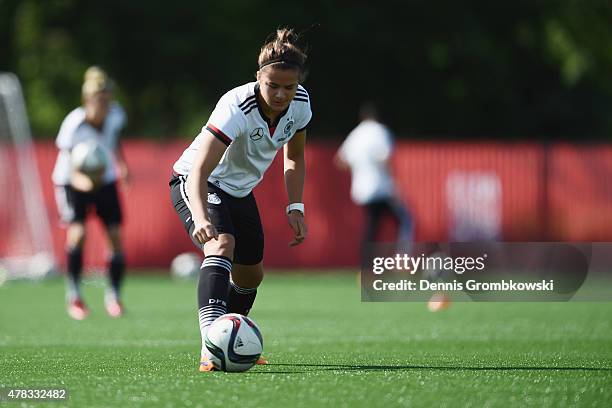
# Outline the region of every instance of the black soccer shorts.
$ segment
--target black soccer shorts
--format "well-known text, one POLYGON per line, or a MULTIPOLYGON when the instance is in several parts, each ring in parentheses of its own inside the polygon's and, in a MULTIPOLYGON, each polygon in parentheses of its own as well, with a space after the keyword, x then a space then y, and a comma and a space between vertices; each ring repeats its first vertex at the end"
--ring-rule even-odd
MULTIPOLYGON (((233 235, 235 240, 234 263, 246 265, 254 265, 262 261, 264 248, 264 235, 260 217, 255 198, 252 192, 244 198, 233 197, 211 183, 208 183, 208 199, 207 208, 211 221, 219 233, 227 233, 233 235)), ((202 247, 193 237, 194 224, 187 195, 186 184, 187 176, 179 175, 173 175, 169 183, 171 191, 171 199, 175 209, 193 243, 198 249, 202 247)))
POLYGON ((81 192, 68 185, 62 186, 56 186, 55 192, 56 202, 62 222, 67 223, 84 222, 89 210, 93 209, 98 216, 106 226, 121 225, 123 217, 116 182, 112 182, 102 186, 98 189, 91 192, 81 192))

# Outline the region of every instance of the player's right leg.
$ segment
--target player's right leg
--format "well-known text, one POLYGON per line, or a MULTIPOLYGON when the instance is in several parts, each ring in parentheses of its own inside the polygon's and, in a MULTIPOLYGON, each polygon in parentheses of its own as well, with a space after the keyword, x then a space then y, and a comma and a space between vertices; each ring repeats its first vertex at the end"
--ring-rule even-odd
POLYGON ((123 219, 121 207, 116 183, 109 183, 99 189, 95 194, 95 200, 96 212, 104 224, 111 251, 108 261, 108 270, 109 286, 106 291, 104 301, 106 310, 108 315, 114 318, 121 317, 124 313, 124 308, 121 299, 121 288, 125 273, 125 258, 123 250, 121 235, 121 224, 123 219))
POLYGON ((85 228, 84 224, 85 220, 88 197, 86 193, 81 193, 76 191, 69 186, 56 186, 55 194, 56 202, 60 215, 62 225, 67 226, 66 231, 66 242, 67 290, 66 294, 68 314, 73 318, 77 320, 82 320, 87 316, 89 312, 83 301, 80 285, 82 271, 83 255, 82 250, 85 240, 85 228))
POLYGON ((197 290, 198 306, 198 315, 202 344, 201 354, 200 371, 212 371, 212 365, 206 357, 205 342, 208 329, 214 320, 227 313, 228 295, 228 290, 230 278, 234 248, 234 239, 233 235, 226 233, 220 233, 218 239, 208 241, 204 246, 205 257, 200 270, 197 290))
POLYGON ((205 341, 208 328, 215 319, 227 312, 227 301, 230 276, 233 262, 235 241, 232 221, 227 208, 227 195, 209 183, 209 201, 207 206, 210 218, 219 233, 218 239, 209 241, 203 246, 196 242, 192 235, 194 227, 189 200, 186 189, 186 176, 173 176, 170 182, 171 197, 175 210, 179 216, 187 233, 192 241, 205 255, 200 271, 197 290, 199 324, 202 342, 200 371, 209 371, 213 369, 212 364, 206 359, 205 346, 205 341))
POLYGON ((401 246, 410 246, 414 237, 414 227, 412 218, 408 209, 398 198, 391 198, 388 202, 389 211, 396 220, 398 225, 398 244, 401 246))
POLYGON ((361 253, 360 262, 361 260, 360 268, 364 269, 368 268, 375 253, 372 252, 376 237, 381 225, 382 217, 384 210, 384 203, 378 200, 365 204, 363 207, 365 218, 365 224, 362 236, 360 248, 361 253))
POLYGON ((83 253, 82 249, 85 241, 85 227, 83 222, 73 222, 68 225, 66 236, 67 276, 67 307, 69 316, 76 320, 82 320, 86 318, 89 312, 83 300, 80 288, 83 260, 82 262, 83 253))

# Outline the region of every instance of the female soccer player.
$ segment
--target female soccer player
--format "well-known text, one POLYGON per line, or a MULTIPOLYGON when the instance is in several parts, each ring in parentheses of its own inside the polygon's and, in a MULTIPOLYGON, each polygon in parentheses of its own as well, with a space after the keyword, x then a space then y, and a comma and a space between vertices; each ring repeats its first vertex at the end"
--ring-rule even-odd
POLYGON ((297 44, 297 36, 292 29, 279 29, 274 39, 262 46, 258 60, 257 81, 237 87, 223 95, 200 133, 173 166, 173 176, 170 182, 172 199, 175 209, 194 243, 203 250, 205 258, 201 267, 198 288, 198 313, 202 344, 200 371, 210 371, 214 368, 206 358, 204 340, 208 327, 218 317, 226 313, 238 313, 247 315, 255 300, 257 288, 263 279, 263 260, 264 237, 257 205, 252 190, 260 181, 279 149, 283 146, 285 183, 288 196, 287 218, 295 236, 290 245, 297 245, 303 242, 307 235, 302 198, 305 174, 304 149, 307 126, 312 116, 308 93, 299 83, 304 79, 306 54, 297 44))
POLYGON ((89 311, 82 299, 80 288, 80 278, 82 267, 83 248, 85 240, 85 221, 90 207, 94 207, 97 215, 103 221, 111 248, 108 266, 110 286, 105 295, 105 305, 107 313, 112 317, 120 317, 124 312, 120 297, 120 289, 123 278, 125 266, 121 240, 121 232, 122 214, 116 184, 118 178, 128 181, 128 169, 120 145, 119 136, 126 122, 126 116, 122 107, 112 99, 112 82, 103 70, 94 66, 86 70, 82 91, 83 105, 71 111, 63 121, 56 142, 59 151, 52 176, 57 204, 63 224, 67 225, 66 238, 67 274, 68 286, 67 291, 68 313, 74 319, 81 320, 87 317, 89 311), (101 145, 111 164, 106 166, 102 175, 94 176, 79 171, 71 165, 71 150, 80 143, 94 141, 101 145))

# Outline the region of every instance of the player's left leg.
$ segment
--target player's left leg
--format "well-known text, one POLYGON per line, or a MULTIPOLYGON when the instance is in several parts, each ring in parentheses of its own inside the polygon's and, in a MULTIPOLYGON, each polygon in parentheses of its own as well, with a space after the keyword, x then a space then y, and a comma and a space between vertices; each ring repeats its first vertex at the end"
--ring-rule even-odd
POLYGON ((248 315, 254 303, 257 293, 257 289, 264 277, 263 266, 264 234, 259 213, 254 195, 252 193, 243 198, 231 200, 229 208, 234 221, 235 239, 234 266, 232 270, 228 296, 228 312, 248 315))
POLYGON ((263 267, 263 263, 261 262, 254 265, 234 264, 231 275, 228 299, 228 313, 237 313, 247 316, 252 307, 257 294, 257 288, 262 281, 264 276, 263 267))
MULTIPOLYGON (((257 289, 264 277, 263 265, 264 237, 262 224, 254 195, 250 193, 247 197, 230 201, 230 211, 235 224, 235 239, 234 266, 232 270, 228 294, 228 312, 248 315, 254 303, 257 293, 257 289)), ((267 360, 261 356, 256 364, 267 364, 267 360)))
POLYGON ((108 273, 110 285, 105 294, 105 308, 110 317, 119 317, 123 315, 124 311, 120 295, 121 288, 125 273, 125 262, 124 253, 122 249, 121 234, 120 225, 108 225, 106 229, 111 248, 111 252, 108 261, 108 273))
POLYGON ((412 218, 408 209, 397 197, 389 197, 383 201, 384 209, 396 222, 397 228, 396 251, 402 253, 409 254, 412 252, 412 248, 414 229, 412 218))
MULTIPOLYGON (((263 266, 263 261, 253 265, 235 264, 232 270, 228 298, 228 313, 238 313, 246 316, 250 311, 254 303, 257 293, 257 288, 263 280, 264 275, 263 266)), ((261 357, 257 360, 257 364, 267 364, 268 362, 265 358, 261 357)))
POLYGON ((105 294, 105 305, 107 313, 112 317, 119 317, 123 315, 124 309, 121 300, 121 288, 125 273, 125 259, 122 242, 121 231, 122 213, 117 190, 116 183, 110 183, 100 188, 96 195, 96 212, 102 220, 105 226, 110 252, 108 260, 108 267, 109 287, 105 294))

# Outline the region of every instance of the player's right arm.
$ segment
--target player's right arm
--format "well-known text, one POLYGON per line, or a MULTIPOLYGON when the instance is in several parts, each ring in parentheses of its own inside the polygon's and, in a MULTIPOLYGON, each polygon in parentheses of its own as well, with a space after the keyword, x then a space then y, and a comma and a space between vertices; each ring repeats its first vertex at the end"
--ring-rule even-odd
POLYGON ((205 128, 202 135, 202 143, 198 151, 192 168, 187 179, 187 186, 193 220, 195 226, 192 236, 201 244, 203 244, 211 239, 218 239, 218 233, 215 227, 211 222, 207 208, 207 204, 208 191, 207 182, 210 175, 221 159, 227 147, 227 146, 205 128))
MULTIPOLYGON (((78 110, 73 110, 63 121, 60 127, 55 143, 60 152, 65 158, 69 158, 76 143, 76 135, 80 125, 83 123, 84 117, 82 113, 78 110)), ((70 159, 68 159, 64 162, 66 165, 63 169, 69 184, 76 190, 84 192, 90 192, 97 188, 101 183, 103 173, 97 174, 89 174, 81 172, 73 167, 70 159)))
POLYGON ((333 158, 333 162, 338 169, 343 170, 347 170, 349 167, 347 162, 341 153, 340 149, 339 151, 337 151, 333 158))
POLYGON ((351 135, 349 134, 335 154, 333 158, 333 162, 339 170, 348 170, 350 166, 348 161, 347 154, 348 146, 351 135))

